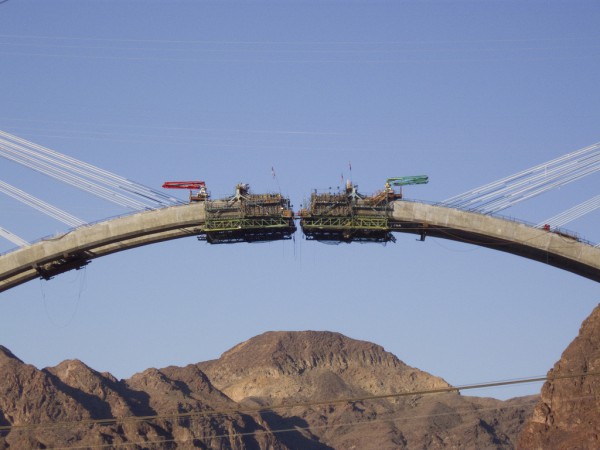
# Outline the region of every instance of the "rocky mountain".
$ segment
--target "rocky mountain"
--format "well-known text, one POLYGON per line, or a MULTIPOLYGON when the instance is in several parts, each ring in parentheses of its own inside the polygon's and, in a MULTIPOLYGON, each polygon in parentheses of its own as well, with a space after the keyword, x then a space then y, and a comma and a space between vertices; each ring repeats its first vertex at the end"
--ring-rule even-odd
POLYGON ((596 449, 600 447, 600 306, 597 306, 592 313, 582 324, 578 337, 569 345, 553 368, 548 372, 548 378, 556 378, 543 384, 540 401, 536 406, 532 417, 526 425, 520 438, 519 447, 527 450, 552 448, 556 450, 571 449, 596 449))
POLYGON ((240 344, 225 353, 217 360, 197 364, 216 386, 232 399, 238 402, 265 404, 279 403, 283 401, 301 402, 316 398, 326 399, 356 397, 367 394, 378 395, 450 387, 444 380, 408 366, 378 345, 367 342, 354 340, 337 333, 307 331, 303 332, 268 332, 240 344))
POLYGON ((77 360, 65 361, 55 367, 39 370, 23 362, 4 347, 0 347, 0 449, 59 448, 143 448, 264 449, 421 449, 476 448, 511 449, 537 398, 524 398, 507 401, 463 396, 453 392, 431 394, 426 392, 449 387, 444 380, 407 365, 378 345, 351 339, 335 332, 269 332, 237 345, 216 360, 180 367, 149 369, 126 380, 118 380, 108 373, 99 373, 77 360))
POLYGON ((91 448, 107 448, 118 447, 138 449, 152 448, 269 449, 288 449, 251 416, 235 412, 236 404, 214 388, 204 374, 193 366, 164 371, 150 369, 127 380, 118 381, 112 375, 98 373, 79 361, 66 361, 53 368, 39 370, 22 362, 7 349, 0 346, 0 449, 91 448), (211 414, 214 408, 231 412, 217 415, 211 414), (144 416, 149 420, 138 420, 144 416))
POLYGON ((522 424, 530 412, 533 398, 517 399, 509 402, 473 397, 465 397, 453 392, 431 395, 422 392, 450 387, 444 380, 409 366, 381 347, 372 343, 354 340, 337 333, 308 331, 304 332, 268 332, 242 343, 226 352, 217 360, 197 364, 215 386, 235 401, 245 405, 282 405, 304 403, 316 399, 325 400, 324 404, 311 407, 277 408, 283 420, 267 420, 273 429, 297 427, 309 433, 327 448, 344 449, 376 449, 512 448, 522 424), (334 403, 339 398, 365 399, 352 402, 334 403))

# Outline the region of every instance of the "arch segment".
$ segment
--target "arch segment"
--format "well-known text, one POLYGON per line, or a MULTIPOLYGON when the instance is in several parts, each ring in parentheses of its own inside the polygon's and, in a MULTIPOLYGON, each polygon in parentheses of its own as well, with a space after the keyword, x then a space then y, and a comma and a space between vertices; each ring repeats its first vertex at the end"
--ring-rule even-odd
POLYGON ((197 202, 189 204, 142 212, 76 228, 64 234, 49 238, 6 254, 0 257, 0 292, 39 277, 48 279, 56 275, 72 269, 78 269, 86 265, 90 260, 113 253, 145 245, 168 240, 202 234, 205 221, 204 203, 197 202))
POLYGON ((391 224, 392 231, 419 234, 423 240, 427 236, 431 236, 469 243, 517 255, 550 265, 596 281, 600 283, 600 249, 569 236, 533 227, 522 223, 481 214, 468 212, 456 209, 403 200, 394 202, 391 224))

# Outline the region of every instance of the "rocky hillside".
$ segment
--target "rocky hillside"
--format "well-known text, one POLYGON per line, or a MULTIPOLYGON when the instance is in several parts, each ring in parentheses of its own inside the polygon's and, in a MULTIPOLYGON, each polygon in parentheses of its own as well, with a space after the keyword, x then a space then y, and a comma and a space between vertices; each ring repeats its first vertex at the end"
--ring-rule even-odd
POLYGON ((600 307, 599 305, 583 323, 578 336, 563 353, 560 359, 548 373, 548 377, 557 379, 545 383, 542 389, 541 399, 535 408, 532 419, 528 422, 520 438, 519 447, 525 450, 542 449, 600 449, 600 307))
POLYGON ((380 346, 367 342, 354 340, 337 333, 308 331, 304 332, 268 332, 240 344, 223 354, 220 359, 198 364, 216 386, 232 399, 238 402, 256 402, 260 404, 271 404, 285 401, 302 402, 317 398, 323 399, 357 397, 363 395, 379 395, 450 387, 444 380, 408 366, 380 346))
POLYGON ((244 342, 226 352, 217 360, 181 367, 149 369, 126 380, 118 380, 109 374, 97 372, 76 360, 66 361, 55 367, 39 370, 21 361, 6 348, 0 347, 0 449, 118 447, 135 448, 284 449, 394 449, 479 448, 512 449, 526 417, 531 413, 536 398, 515 399, 507 402, 459 395, 455 393, 426 394, 422 391, 449 387, 444 380, 408 366, 379 346, 327 332, 269 332, 244 342), (335 401, 350 398, 354 401, 335 401))
POLYGON ((255 449, 259 448, 288 449, 252 416, 232 412, 216 416, 209 413, 215 409, 233 411, 237 405, 213 387, 208 379, 194 366, 179 368, 175 371, 150 369, 127 380, 118 381, 109 374, 98 373, 79 361, 66 361, 53 368, 39 370, 22 362, 4 347, 0 347, 0 449, 85 448, 167 448, 255 449), (132 420, 135 416, 156 417, 150 420, 132 420), (173 418, 172 414, 183 414, 182 418, 173 418))
POLYGON ((304 428, 326 448, 347 449, 375 449, 513 448, 516 437, 531 409, 534 398, 517 399, 507 402, 489 399, 462 396, 456 393, 403 395, 396 395, 450 387, 444 380, 409 366, 381 347, 372 343, 354 340, 337 333, 308 331, 304 332, 269 332, 249 340, 224 353, 218 360, 198 364, 215 386, 235 401, 245 405, 281 405, 308 402, 315 399, 361 398, 379 396, 383 398, 322 405, 306 408, 277 409, 283 419, 269 422, 274 429, 296 427, 304 428))

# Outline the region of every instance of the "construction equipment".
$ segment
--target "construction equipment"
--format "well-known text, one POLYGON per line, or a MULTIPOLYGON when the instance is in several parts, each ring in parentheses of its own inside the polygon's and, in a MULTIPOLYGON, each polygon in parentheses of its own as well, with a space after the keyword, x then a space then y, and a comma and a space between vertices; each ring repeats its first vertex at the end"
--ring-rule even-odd
POLYGON ((383 243, 394 240, 389 224, 389 218, 392 208, 389 199, 389 192, 383 191, 371 197, 363 196, 357 192, 357 187, 348 180, 344 191, 335 194, 327 193, 319 194, 315 192, 311 194, 309 207, 299 212, 300 222, 301 227, 307 239, 332 242, 379 242, 383 243))
POLYGON ((419 175, 417 176, 407 176, 401 177, 387 178, 385 186, 387 191, 392 195, 394 199, 402 199, 402 186, 408 185, 421 184, 427 184, 429 180, 428 175, 419 175), (396 193, 391 186, 400 187, 400 190, 396 193))
POLYGON ((385 189, 371 196, 360 195, 357 191, 358 186, 353 184, 348 180, 344 191, 334 194, 328 193, 318 194, 316 191, 311 195, 309 205, 298 213, 301 227, 307 239, 332 242, 366 242, 385 243, 390 241, 395 242, 390 222, 394 201, 402 198, 402 192, 395 192, 391 186, 402 186, 412 184, 423 184, 428 182, 428 176, 388 178, 385 184, 385 189))
POLYGON ((204 201, 208 200, 209 196, 206 186, 204 181, 168 181, 161 186, 166 189, 190 189, 190 194, 189 198, 190 202, 200 201, 204 201))
POLYGON ((258 242, 289 239, 296 230, 293 211, 290 204, 290 200, 277 193, 257 194, 252 194, 248 184, 241 183, 236 186, 236 192, 234 196, 218 200, 206 200, 205 205, 205 219, 204 234, 198 237, 199 240, 205 240, 211 244, 245 242, 258 242))
POLYGON ((41 279, 50 280, 55 276, 74 269, 79 270, 88 265, 91 261, 90 254, 84 251, 66 254, 60 258, 44 264, 36 265, 34 267, 41 279))

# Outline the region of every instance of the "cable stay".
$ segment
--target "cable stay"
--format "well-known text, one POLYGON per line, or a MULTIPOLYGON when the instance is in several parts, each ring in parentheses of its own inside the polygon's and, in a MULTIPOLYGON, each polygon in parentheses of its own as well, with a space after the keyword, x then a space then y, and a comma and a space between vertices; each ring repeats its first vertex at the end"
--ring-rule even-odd
POLYGON ((567 210, 547 220, 536 225, 539 228, 559 228, 599 208, 600 208, 600 194, 567 210))
POLYGON ((94 179, 100 180, 110 185, 149 199, 164 206, 171 206, 182 201, 172 197, 168 196, 161 192, 108 171, 92 165, 31 142, 19 137, 0 131, 0 135, 13 140, 36 150, 41 154, 47 155, 51 158, 45 158, 65 161, 73 169, 80 168, 88 172, 78 171, 78 172, 94 179), (107 183, 110 179, 114 183, 107 183), (94 177, 92 174, 98 174, 94 177))
POLYGON ((0 156, 13 161, 63 182, 120 205, 136 210, 153 209, 181 204, 180 200, 105 170, 28 141, 0 130, 0 156))
POLYGON ((44 174, 83 190, 122 206, 136 210, 153 209, 149 204, 132 199, 116 191, 100 185, 84 178, 73 175, 63 170, 58 169, 54 169, 46 164, 31 158, 22 158, 4 151, 4 148, 0 142, 0 155, 6 158, 44 174))
POLYGON ((5 152, 2 156, 62 181, 93 193, 92 189, 101 187, 94 194, 114 202, 137 210, 148 209, 164 206, 172 206, 180 201, 164 194, 104 170, 17 137, 1 131, 0 136, 7 137, 20 144, 17 144, 6 139, 0 138, 0 144, 4 144, 3 149, 12 153, 9 157, 5 152), (84 186, 93 182, 88 180, 94 180, 116 190, 109 191, 107 196, 101 195, 102 189, 107 189, 94 182, 87 190, 84 186), (118 193, 119 190, 137 196, 137 201, 118 193), (75 178, 69 171, 85 177, 83 183, 81 177, 75 178))
POLYGON ((492 214, 550 190, 577 180, 600 170, 600 142, 592 145, 501 179, 450 198, 439 203, 443 206, 477 212, 484 214, 492 214))
POLYGON ((86 222, 70 214, 19 189, 7 183, 0 181, 0 191, 9 196, 43 213, 72 227, 78 227, 86 224, 86 222))
POLYGON ((453 204, 465 200, 469 197, 475 197, 494 190, 511 182, 515 182, 541 170, 546 171, 549 167, 558 165, 569 160, 586 154, 599 148, 600 147, 600 143, 596 143, 591 146, 584 148, 539 165, 525 170, 518 173, 490 183, 455 196, 443 201, 444 204, 453 204))
POLYGON ((53 168, 48 164, 38 161, 34 158, 30 157, 23 157, 10 153, 10 150, 5 147, 0 139, 0 156, 18 163, 34 170, 38 172, 49 176, 83 190, 122 206, 129 207, 136 210, 142 210, 149 207, 145 204, 131 199, 83 178, 70 174, 65 171, 53 168))
POLYGON ((564 185, 600 170, 600 156, 592 165, 582 164, 579 168, 566 176, 562 173, 546 179, 539 179, 525 187, 510 193, 502 198, 484 204, 485 208, 479 208, 478 212, 486 214, 492 214, 550 190, 564 185))
POLYGON ((2 227, 0 227, 0 236, 10 241, 20 247, 26 246, 30 244, 29 242, 23 239, 11 232, 2 227))

